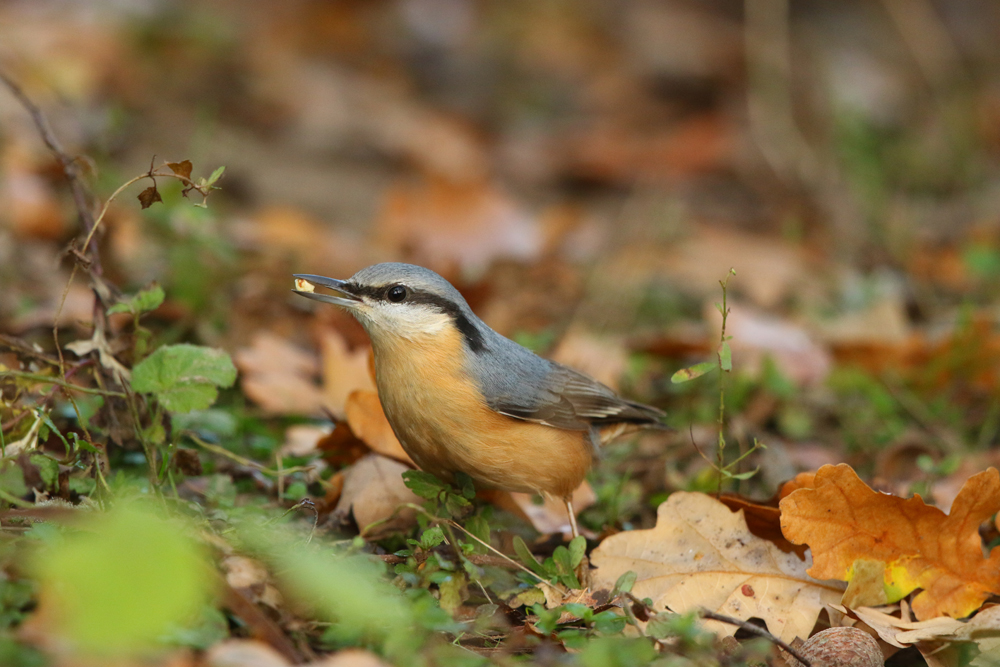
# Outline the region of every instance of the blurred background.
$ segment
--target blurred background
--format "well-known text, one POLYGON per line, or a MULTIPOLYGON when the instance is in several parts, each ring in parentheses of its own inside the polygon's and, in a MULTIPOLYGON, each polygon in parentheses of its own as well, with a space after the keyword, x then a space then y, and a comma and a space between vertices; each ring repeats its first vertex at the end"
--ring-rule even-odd
MULTIPOLYGON (((731 397, 740 433, 799 443, 792 458, 776 455, 770 482, 853 452, 862 467, 895 446, 918 478, 913 450, 936 461, 991 449, 1000 419, 994 383, 999 342, 994 333, 1000 270, 1000 6, 993 2, 762 0, 370 0, 308 1, 23 0, 0 4, 0 65, 42 109, 101 201, 156 160, 192 160, 196 177, 226 166, 219 191, 202 210, 161 179, 164 202, 140 211, 137 184, 113 202, 98 234, 104 276, 113 289, 131 293, 157 280, 168 299, 151 317, 160 342, 194 340, 235 352, 244 396, 266 414, 340 414, 351 383, 336 385, 344 370, 293 380, 261 375, 261 359, 278 349, 331 358, 323 330, 341 332, 340 362, 365 346, 362 332, 340 314, 289 294, 293 271, 344 277, 377 260, 423 263, 451 279, 493 328, 671 411, 675 425, 710 444, 716 403, 668 381, 675 368, 711 357, 717 344, 719 282, 734 268, 728 288, 735 364, 756 379, 731 397)), ((72 264, 64 250, 81 230, 59 167, 16 98, 0 89, 0 329, 51 348, 51 326, 58 311, 66 340, 89 336, 94 298, 78 277, 59 306, 72 264)))

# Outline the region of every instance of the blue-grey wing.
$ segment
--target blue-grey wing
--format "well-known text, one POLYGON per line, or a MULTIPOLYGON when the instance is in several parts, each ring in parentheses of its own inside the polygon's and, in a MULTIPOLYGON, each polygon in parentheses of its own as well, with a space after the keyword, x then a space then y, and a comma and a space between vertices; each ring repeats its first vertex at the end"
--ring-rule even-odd
POLYGON ((664 413, 655 408, 623 399, 608 387, 572 369, 553 362, 547 362, 543 372, 535 372, 523 382, 509 384, 508 390, 486 394, 487 404, 496 412, 512 417, 569 430, 587 430, 607 425, 626 423, 654 426, 660 425, 664 413))

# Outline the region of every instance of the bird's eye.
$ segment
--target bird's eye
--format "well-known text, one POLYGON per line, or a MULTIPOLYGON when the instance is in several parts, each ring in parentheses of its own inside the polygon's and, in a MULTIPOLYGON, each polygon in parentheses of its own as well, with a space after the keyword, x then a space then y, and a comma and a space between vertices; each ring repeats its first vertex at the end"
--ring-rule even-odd
POLYGON ((388 289, 386 295, 389 301, 396 303, 403 301, 407 295, 407 289, 401 285, 396 285, 388 289))

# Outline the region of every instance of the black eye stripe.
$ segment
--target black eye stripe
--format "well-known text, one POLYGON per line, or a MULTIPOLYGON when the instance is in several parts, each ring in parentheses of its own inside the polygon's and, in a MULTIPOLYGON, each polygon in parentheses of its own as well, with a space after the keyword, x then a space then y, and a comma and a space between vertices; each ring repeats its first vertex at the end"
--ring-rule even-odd
POLYGON ((485 341, 483 336, 477 328, 456 303, 444 297, 422 290, 397 284, 373 286, 345 283, 344 288, 355 295, 369 298, 376 301, 391 301, 388 297, 388 291, 394 287, 400 286, 406 289, 405 299, 407 303, 421 304, 430 306, 451 317, 471 350, 475 352, 479 352, 485 349, 485 341))

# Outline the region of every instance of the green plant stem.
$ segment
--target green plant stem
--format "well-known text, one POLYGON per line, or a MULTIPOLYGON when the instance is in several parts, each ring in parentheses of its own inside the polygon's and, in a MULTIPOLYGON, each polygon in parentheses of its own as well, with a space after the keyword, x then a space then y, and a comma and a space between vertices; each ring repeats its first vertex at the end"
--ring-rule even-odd
POLYGON ((443 519, 432 514, 421 506, 412 503, 408 503, 403 506, 413 509, 427 517, 431 522, 436 524, 449 523, 460 530, 472 539, 496 554, 503 559, 524 572, 555 589, 559 587, 550 581, 540 576, 523 565, 479 538, 459 524, 449 519, 443 519))
POLYGON ((269 476, 275 477, 292 474, 298 472, 308 472, 314 468, 311 466, 297 466, 280 470, 273 470, 257 462, 234 453, 220 446, 206 442, 190 431, 185 431, 184 436, 190 439, 198 445, 206 450, 229 459, 241 465, 253 468, 269 476))
POLYGON ((31 503, 23 500, 6 491, 0 489, 0 499, 18 507, 29 509, 35 506, 31 503))
POLYGON ((729 311, 727 303, 727 290, 728 280, 732 272, 732 268, 724 281, 720 281, 722 292, 722 306, 720 311, 722 318, 719 349, 717 356, 720 371, 718 429, 717 464, 719 471, 717 486, 717 496, 721 496, 723 479, 725 440, 724 431, 726 370, 723 366, 722 351, 726 341, 726 328, 729 311))

